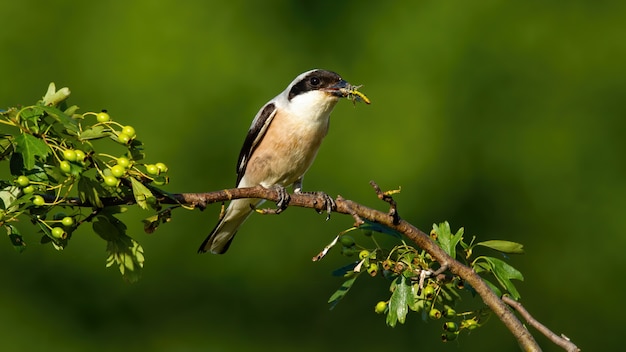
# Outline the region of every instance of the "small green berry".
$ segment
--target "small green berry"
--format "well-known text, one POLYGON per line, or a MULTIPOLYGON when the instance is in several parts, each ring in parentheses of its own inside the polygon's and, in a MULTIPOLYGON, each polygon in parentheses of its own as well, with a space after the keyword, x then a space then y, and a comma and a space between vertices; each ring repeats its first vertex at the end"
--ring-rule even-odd
POLYGON ((429 312, 429 316, 431 319, 436 320, 441 318, 442 314, 440 310, 435 308, 432 308, 429 312))
POLYGON ((84 152, 82 150, 78 149, 75 150, 76 156, 76 161, 79 162, 83 162, 86 156, 84 152))
POLYGON ((446 306, 444 312, 443 311, 443 316, 446 318, 452 318, 456 317, 456 312, 452 307, 446 306))
POLYGON ((39 195, 35 195, 37 196, 34 196, 32 201, 35 206, 43 206, 45 203, 45 201, 43 197, 39 195))
POLYGON ((434 298, 435 294, 435 287, 431 286, 432 285, 427 285, 423 290, 423 298, 424 296, 427 300, 431 300, 434 298))
POLYGON ((75 162, 77 159, 77 155, 75 151, 76 150, 69 149, 67 149, 63 151, 63 155, 64 159, 71 162, 75 162))
POLYGON ((134 127, 127 125, 128 126, 124 126, 121 133, 128 135, 132 140, 136 135, 136 133, 134 127))
POLYGON ((96 116, 97 121, 102 123, 104 122, 108 122, 110 119, 110 115, 105 111, 99 112, 96 116))
POLYGON ((160 172, 165 173, 168 171, 168 168, 164 163, 160 162, 159 162, 154 165, 158 168, 158 169, 160 172))
POLYGON ((66 174, 69 174, 71 171, 71 166, 69 161, 65 160, 61 161, 59 166, 61 171, 66 174))
POLYGON ((356 251, 354 248, 350 247, 344 247, 346 246, 342 247, 341 254, 347 257, 350 257, 354 255, 356 251))
POLYGON ((441 335, 441 337, 442 341, 445 342, 453 341, 458 337, 458 333, 454 332, 448 332, 441 335))
POLYGON ((383 301, 380 301, 376 304, 375 309, 375 313, 379 314, 383 314, 385 311, 387 307, 387 302, 383 301))
POLYGON ((128 168, 130 165, 131 164, 129 159, 125 157, 120 157, 116 159, 117 164, 125 168, 128 168))
POLYGON ((159 174, 159 170, 157 166, 153 164, 149 164, 145 165, 148 174, 154 175, 158 175, 159 174))
POLYGON ((377 275, 378 271, 378 264, 376 263, 370 263, 370 264, 367 269, 368 274, 373 277, 377 275))
POLYGON ((355 241, 353 237, 349 235, 342 235, 339 239, 340 243, 344 246, 349 247, 353 246, 355 243, 355 241))
POLYGON ((104 176, 104 182, 107 186, 112 187, 114 187, 118 185, 119 181, 115 176, 109 175, 108 176, 104 176))
POLYGON ((32 194, 35 190, 34 186, 31 185, 24 187, 22 190, 24 194, 32 194))
POLYGON ((30 181, 27 176, 21 175, 16 180, 17 185, 22 188, 28 186, 30 183, 30 181))
POLYGON ((447 321, 449 322, 445 322, 443 326, 443 329, 449 332, 454 332, 458 331, 458 326, 455 322, 451 321, 447 321))
POLYGON ((119 178, 123 176, 126 172, 126 169, 122 166, 118 164, 119 165, 114 165, 114 166, 110 168, 111 173, 114 177, 119 178))
POLYGON ((51 233, 53 237, 61 239, 66 237, 66 234, 63 228, 59 227, 54 227, 53 229, 52 227, 51 233))
POLYGON ((63 225, 63 226, 70 227, 74 225, 74 219, 72 217, 66 216, 61 220, 63 225))
POLYGON ((119 133, 117 137, 118 141, 123 144, 128 144, 131 140, 132 138, 126 134, 122 133, 119 133))
POLYGON ((159 176, 161 177, 158 177, 154 178, 153 183, 154 185, 161 186, 167 184, 169 181, 169 179, 165 177, 159 176))

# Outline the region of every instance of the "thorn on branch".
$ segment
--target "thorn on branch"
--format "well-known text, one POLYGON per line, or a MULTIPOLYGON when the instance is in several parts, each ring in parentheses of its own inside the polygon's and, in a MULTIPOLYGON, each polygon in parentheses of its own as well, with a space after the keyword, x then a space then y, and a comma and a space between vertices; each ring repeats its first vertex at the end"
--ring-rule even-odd
POLYGON ((397 210, 397 203, 393 199, 391 195, 399 192, 399 190, 395 190, 384 192, 382 191, 375 181, 370 181, 370 184, 374 189, 379 199, 390 204, 389 216, 391 216, 393 220, 393 224, 397 225, 400 221, 400 217, 397 210))
POLYGON ((354 218, 355 222, 353 226, 357 228, 358 228, 363 224, 365 223, 358 214, 354 211, 350 205, 350 201, 345 200, 342 196, 338 195, 337 200, 344 203, 346 207, 349 214, 354 218))

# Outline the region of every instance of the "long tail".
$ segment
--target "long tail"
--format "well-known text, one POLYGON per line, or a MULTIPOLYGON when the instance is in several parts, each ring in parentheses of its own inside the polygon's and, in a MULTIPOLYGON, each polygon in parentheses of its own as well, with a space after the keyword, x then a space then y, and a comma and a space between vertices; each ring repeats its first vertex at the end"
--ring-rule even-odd
POLYGON ((198 250, 198 253, 203 253, 209 251, 214 254, 224 254, 228 249, 238 229, 253 211, 251 205, 257 206, 261 202, 257 199, 238 199, 231 201, 227 209, 224 216, 219 222, 208 237, 203 242, 198 250))

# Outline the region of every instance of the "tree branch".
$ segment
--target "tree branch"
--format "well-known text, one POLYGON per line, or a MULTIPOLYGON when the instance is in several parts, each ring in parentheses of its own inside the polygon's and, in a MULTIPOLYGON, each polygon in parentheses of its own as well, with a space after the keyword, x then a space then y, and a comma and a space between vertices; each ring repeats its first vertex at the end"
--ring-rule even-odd
MULTIPOLYGON (((372 183, 379 198, 390 204, 391 210, 386 213, 337 196, 334 212, 351 215, 355 220, 357 225, 361 224, 363 219, 381 224, 403 234, 418 246, 430 254, 440 265, 470 284, 483 301, 498 317, 514 336, 525 351, 540 351, 541 349, 529 332, 510 309, 509 305, 519 311, 529 323, 537 328, 538 324, 525 310, 519 310, 517 302, 506 298, 502 299, 496 295, 476 272, 451 257, 424 232, 399 217, 395 203, 389 193, 382 193, 376 184, 372 183)), ((156 196, 161 204, 180 204, 204 209, 209 204, 244 198, 260 198, 276 202, 280 197, 279 193, 275 190, 258 186, 249 188, 237 188, 205 193, 182 193, 156 196)), ((321 194, 315 193, 291 194, 289 205, 292 206, 316 209, 319 213, 326 210, 325 200, 321 194)), ((101 200, 105 206, 134 204, 135 200, 131 198, 126 199, 118 198, 106 198, 101 200)), ((91 205, 76 198, 66 199, 68 205, 87 207, 91 205)), ((561 340, 552 340, 558 345, 567 349, 571 345, 563 345, 561 340)), ((537 329, 545 334, 542 328, 537 329)))
POLYGON ((569 352, 577 352, 581 350, 564 335, 559 336, 557 335, 544 325, 538 321, 525 309, 521 303, 507 296, 503 296, 502 301, 510 306, 514 309, 532 326, 540 332, 550 340, 557 345, 561 347, 569 352))

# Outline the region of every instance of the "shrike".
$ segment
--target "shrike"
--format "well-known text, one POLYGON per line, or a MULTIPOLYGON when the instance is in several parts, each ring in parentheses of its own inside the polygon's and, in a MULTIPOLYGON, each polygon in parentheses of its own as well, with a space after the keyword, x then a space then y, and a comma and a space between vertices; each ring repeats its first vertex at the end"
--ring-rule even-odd
MULTIPOLYGON (((328 130, 330 113, 340 98, 349 97, 370 103, 364 95, 334 72, 316 69, 301 74, 294 79, 285 90, 262 107, 255 117, 246 137, 238 159, 236 188, 260 186, 267 188, 274 188, 286 194, 285 188, 293 185, 294 193, 301 193, 303 176, 311 165, 328 130)), ((216 254, 221 254, 227 251, 239 227, 263 200, 257 199, 237 199, 231 201, 223 216, 210 234, 199 248, 198 253, 209 251, 216 254)))

